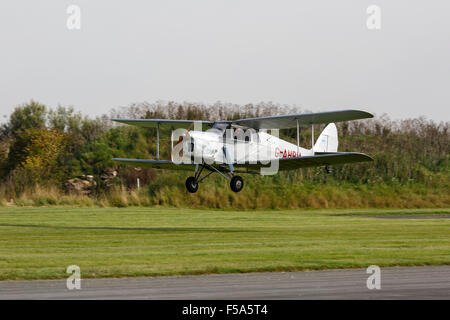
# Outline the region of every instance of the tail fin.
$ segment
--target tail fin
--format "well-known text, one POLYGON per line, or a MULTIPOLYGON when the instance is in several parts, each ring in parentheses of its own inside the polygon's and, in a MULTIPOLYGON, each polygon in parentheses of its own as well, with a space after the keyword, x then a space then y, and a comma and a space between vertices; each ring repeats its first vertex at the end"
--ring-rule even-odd
POLYGON ((318 139, 313 148, 314 153, 315 152, 337 152, 338 148, 338 137, 336 125, 333 123, 329 123, 325 128, 320 135, 318 139))

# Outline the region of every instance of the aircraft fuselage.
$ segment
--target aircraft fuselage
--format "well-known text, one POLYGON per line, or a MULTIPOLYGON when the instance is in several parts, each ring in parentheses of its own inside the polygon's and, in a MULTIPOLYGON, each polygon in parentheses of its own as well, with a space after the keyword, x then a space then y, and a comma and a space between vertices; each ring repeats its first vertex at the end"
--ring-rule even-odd
POLYGON ((265 132, 255 132, 239 137, 224 134, 214 131, 189 131, 186 137, 189 137, 179 144, 175 146, 172 155, 172 161, 175 154, 181 150, 184 158, 188 161, 194 159, 196 163, 201 163, 202 160, 208 164, 219 163, 227 163, 227 151, 230 158, 233 163, 245 163, 268 162, 272 160, 283 158, 292 158, 313 155, 313 150, 303 148, 272 135, 265 132))

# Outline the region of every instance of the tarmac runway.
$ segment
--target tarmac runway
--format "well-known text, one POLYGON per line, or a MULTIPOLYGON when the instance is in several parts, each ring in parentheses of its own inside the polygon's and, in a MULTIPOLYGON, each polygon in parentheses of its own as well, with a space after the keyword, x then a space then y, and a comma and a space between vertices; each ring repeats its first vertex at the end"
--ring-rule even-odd
POLYGON ((68 290, 66 286, 66 280, 20 281, 0 281, 0 299, 178 299, 182 300, 201 299, 217 300, 224 299, 236 300, 245 299, 255 300, 264 299, 443 299, 450 300, 450 266, 432 266, 428 267, 409 267, 381 268, 381 289, 367 289, 367 278, 372 274, 367 274, 365 269, 350 269, 315 271, 264 273, 231 274, 188 276, 122 278, 94 279, 81 279, 81 290, 68 290))

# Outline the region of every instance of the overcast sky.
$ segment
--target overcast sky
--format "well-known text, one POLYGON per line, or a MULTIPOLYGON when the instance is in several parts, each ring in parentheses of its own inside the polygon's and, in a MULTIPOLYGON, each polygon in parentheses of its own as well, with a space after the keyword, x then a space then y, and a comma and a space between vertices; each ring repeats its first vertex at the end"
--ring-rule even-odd
POLYGON ((86 114, 95 115, 106 113, 112 108, 136 102, 166 100, 211 103, 218 101, 242 104, 265 101, 283 104, 293 104, 314 111, 357 108, 379 114, 386 113, 393 119, 423 115, 434 120, 450 121, 450 0, 385 0, 381 1, 349 0, 306 1, 294 0, 127 0, 1 0, 0 5, 0 118, 10 113, 15 106, 34 99, 50 106, 71 105, 86 114), (366 24, 367 16, 366 9, 373 3, 381 8, 381 30, 369 30, 366 24), (69 14, 65 11, 73 3, 81 8, 81 30, 69 30, 66 25, 69 14))

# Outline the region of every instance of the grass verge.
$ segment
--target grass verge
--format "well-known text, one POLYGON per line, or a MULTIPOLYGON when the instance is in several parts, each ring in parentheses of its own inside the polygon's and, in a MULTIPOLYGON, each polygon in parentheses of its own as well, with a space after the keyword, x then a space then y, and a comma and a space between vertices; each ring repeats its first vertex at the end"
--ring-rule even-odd
POLYGON ((364 267, 369 265, 390 266, 434 265, 450 264, 450 213, 450 209, 385 210, 381 209, 337 210, 242 211, 196 210, 157 208, 28 208, 12 207, 0 209, 0 280, 39 279, 67 278, 66 267, 74 264, 81 267, 82 278, 175 275, 213 273, 308 270, 318 269, 364 267), (397 216, 414 215, 414 219, 379 219, 378 216, 397 216))

